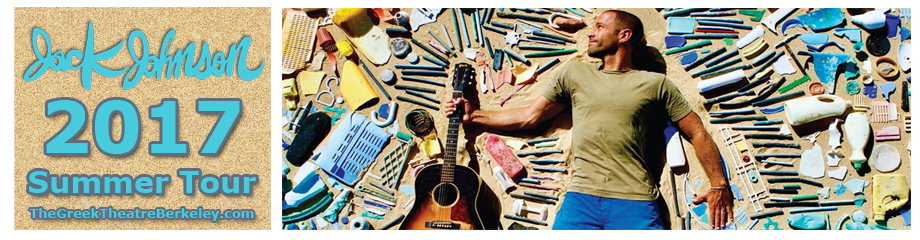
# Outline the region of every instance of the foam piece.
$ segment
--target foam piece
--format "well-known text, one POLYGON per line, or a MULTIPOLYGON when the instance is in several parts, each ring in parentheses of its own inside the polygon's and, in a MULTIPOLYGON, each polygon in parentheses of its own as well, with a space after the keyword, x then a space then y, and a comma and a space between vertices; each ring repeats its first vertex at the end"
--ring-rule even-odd
POLYGON ((724 74, 707 80, 701 81, 697 84, 697 87, 700 92, 704 92, 708 91, 727 85, 741 81, 745 76, 744 71, 741 69, 735 71, 724 74))
POLYGON ((331 119, 326 113, 314 113, 312 114, 303 114, 304 116, 300 122, 300 128, 291 143, 291 145, 285 156, 288 161, 295 166, 300 166, 306 162, 308 157, 311 156, 316 148, 329 133, 331 126, 331 119))
POLYGON ((526 174, 523 165, 511 149, 497 136, 493 134, 488 134, 484 137, 486 150, 490 155, 491 159, 495 160, 495 162, 499 164, 506 174, 512 179, 520 179, 526 174))

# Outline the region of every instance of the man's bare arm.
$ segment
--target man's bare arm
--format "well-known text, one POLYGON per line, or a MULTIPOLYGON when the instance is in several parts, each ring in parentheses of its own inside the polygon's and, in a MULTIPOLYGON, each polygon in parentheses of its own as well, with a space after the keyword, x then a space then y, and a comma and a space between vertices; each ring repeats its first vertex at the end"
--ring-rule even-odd
POLYGON ((465 105, 467 113, 463 118, 463 122, 469 122, 501 130, 510 130, 527 129, 535 127, 540 123, 557 115, 564 109, 566 105, 561 103, 553 102, 540 94, 529 107, 520 108, 495 111, 474 110, 469 108, 469 103, 464 99, 450 99, 445 104, 445 112, 448 116, 453 113, 457 105, 465 105))
POLYGON ((676 123, 682 131, 687 134, 699 160, 704 170, 710 181, 712 188, 706 191, 693 201, 698 204, 705 201, 709 204, 710 213, 712 221, 712 227, 718 229, 724 228, 725 224, 733 219, 732 199, 731 192, 722 170, 722 164, 720 158, 719 150, 706 130, 698 115, 692 111, 687 115, 676 123))

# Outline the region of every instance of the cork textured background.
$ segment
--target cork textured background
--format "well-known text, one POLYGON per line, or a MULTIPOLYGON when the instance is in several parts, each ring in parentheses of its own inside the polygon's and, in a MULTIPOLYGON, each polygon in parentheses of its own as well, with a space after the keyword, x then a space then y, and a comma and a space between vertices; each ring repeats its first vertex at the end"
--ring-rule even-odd
MULTIPOLYGON (((475 127, 468 127, 461 130, 458 154, 458 164, 468 165, 478 172, 486 184, 498 197, 502 214, 513 214, 511 209, 514 198, 503 192, 491 169, 498 165, 493 161, 477 158, 473 146, 482 143, 476 140, 486 132, 498 134, 503 140, 528 140, 549 137, 559 137, 556 147, 545 148, 536 150, 562 149, 565 153, 544 156, 520 158, 529 175, 541 175, 562 178, 562 181, 541 180, 543 185, 561 187, 562 191, 547 191, 519 186, 509 193, 535 192, 557 196, 561 201, 549 206, 548 227, 520 222, 525 226, 541 229, 551 229, 556 214, 564 198, 565 187, 572 174, 555 173, 551 174, 534 171, 527 159, 564 159, 566 163, 553 166, 571 169, 571 115, 566 111, 557 117, 531 130, 511 131, 500 131, 475 127)), ((483 93, 477 90, 481 108, 487 110, 497 110, 527 107, 540 93, 559 67, 570 61, 581 61, 599 64, 599 60, 588 57, 587 52, 589 26, 574 33, 576 44, 550 46, 568 49, 577 48, 577 52, 570 55, 559 56, 561 63, 538 76, 535 83, 522 89, 503 106, 499 106, 499 101, 513 91, 517 86, 503 86, 494 92, 483 93)), ((728 162, 728 149, 720 139, 719 128, 726 125, 709 123, 708 111, 719 111, 718 107, 707 107, 702 104, 705 99, 696 88, 699 78, 691 78, 689 72, 684 70, 679 61, 680 54, 663 56, 667 66, 667 77, 675 83, 701 119, 728 162)), ((685 140, 684 147, 690 171, 678 172, 676 178, 679 201, 677 205, 681 216, 686 218, 687 206, 682 196, 686 190, 683 183, 686 177, 689 185, 698 193, 708 188, 708 179, 704 174, 691 144, 685 140), (697 179, 701 184, 695 186, 697 179)), ((638 16, 643 21, 649 46, 665 51, 666 21, 657 10, 649 8, 622 9, 638 16)), ((841 151, 845 156, 839 166, 850 168, 844 181, 835 180, 827 176, 812 180, 820 182, 832 190, 830 198, 820 200, 851 200, 857 196, 848 191, 839 196, 833 193, 835 183, 845 183, 853 179, 872 180, 872 176, 879 173, 876 169, 864 175, 857 174, 848 160, 852 149, 844 136, 841 151)), ((431 30, 444 41, 441 23, 446 26, 454 46, 458 45, 451 9, 443 9, 435 23, 422 26, 409 36, 397 37, 410 37, 426 45, 429 40, 434 40, 427 31, 431 30)), ((681 223, 673 202, 673 186, 670 182, 669 171, 662 160, 659 181, 663 202, 661 213, 667 216, 666 224, 672 229, 681 229, 681 223)), ((894 125, 901 126, 901 140, 883 142, 897 148, 901 156, 901 165, 894 173, 904 174, 910 179, 910 155, 908 149, 910 134, 904 132, 902 122, 871 123, 872 129, 877 130, 884 126, 894 125)), ((448 120, 442 113, 406 102, 399 102, 400 106, 397 115, 400 131, 407 133, 404 122, 406 113, 416 108, 424 109, 432 114, 442 146, 445 142, 448 120)), ((409 211, 402 206, 413 200, 412 196, 396 190, 397 206, 386 214, 383 220, 368 219, 373 226, 380 226, 409 211)), ((421 77, 448 84, 447 89, 399 79, 396 84, 410 85, 436 89, 434 97, 442 102, 451 96, 450 79, 445 77, 421 77)), ((851 215, 854 210, 859 209, 871 216, 871 185, 865 189, 867 201, 862 207, 840 205, 839 210, 829 212, 831 225, 843 214, 851 215)), ((793 142, 803 145, 801 149, 758 148, 754 150, 754 154, 773 153, 802 153, 813 145, 800 137, 806 134, 793 132, 795 140, 782 142, 793 142)), ((375 66, 367 61, 366 54, 359 52, 359 56, 379 80, 383 69, 393 69, 401 77, 394 64, 410 64, 406 59, 391 57, 387 63, 381 66, 375 66)), ((492 61, 486 49, 476 42, 470 11, 464 11, 472 47, 487 53, 479 57, 491 66, 492 61)), ((481 34, 489 38, 494 49, 501 49, 507 46, 500 34, 484 29, 481 34)), ((380 100, 374 106, 357 109, 358 113, 368 117, 380 104, 386 104, 387 100, 374 83, 370 83, 377 92, 380 100)), ((901 72, 896 82, 897 90, 892 93, 891 102, 901 105, 901 83, 911 74, 901 72)), ((381 175, 377 169, 383 162, 382 157, 397 147, 392 141, 383 150, 377 161, 370 166, 370 173, 381 175)), ((841 44, 848 55, 855 56, 850 40, 832 35, 832 31, 824 31, 830 35, 830 40, 841 44)), ((837 78, 837 95, 847 100, 852 100, 853 96, 846 94, 844 87, 847 82, 842 73, 837 78)), ((768 29, 763 39, 769 44, 768 49, 773 49, 785 36, 771 33, 768 29)), ((455 49, 457 56, 449 58, 451 69, 455 63, 465 62, 473 64, 478 75, 483 66, 477 66, 455 49)), ((327 29, 337 41, 345 40, 345 33, 335 25, 327 25, 327 29)), ((395 99, 397 95, 412 98, 427 103, 431 103, 406 94, 385 83, 384 88, 395 99)), ((897 229, 907 229, 901 216, 889 218, 888 226, 897 229)), ((826 124, 816 142, 828 151, 828 134, 826 124)), ((798 159, 794 159, 795 167, 766 166, 759 164, 761 170, 798 170, 798 159)), ((593 25, 596 15, 607 9, 593 7, 593 13, 587 13, 585 20, 588 26, 593 25)), ((735 201, 735 207, 743 209, 749 214, 756 214, 746 198, 745 201, 735 201)), ((806 51, 806 45, 796 38, 789 43, 793 52, 806 51)), ((809 67, 805 70, 816 80, 810 57, 795 55, 804 65, 807 60, 809 67)), ((890 39, 893 48, 886 56, 897 60, 898 37, 890 39)), ((803 183, 799 195, 814 194, 818 188, 803 183)), ((714 50, 727 45, 720 39, 714 39, 712 45, 695 50, 707 49, 714 50)), ((745 25, 756 26, 761 22, 750 20, 751 16, 739 15, 730 18, 743 19, 745 25)), ((789 229, 785 219, 793 214, 771 218, 783 228, 789 229)), ((401 185, 413 186, 414 180, 410 173, 401 177, 401 185)), ((512 19, 500 18, 493 14, 491 21, 509 24, 518 23, 512 19)), ((411 153, 410 162, 414 159, 428 159, 415 148, 411 153)), ((555 57, 529 58, 531 62, 545 64, 555 57)), ((327 78, 334 75, 326 59, 322 68, 327 78)), ((431 55, 413 44, 411 51, 421 56, 431 55)), ((314 99, 315 95, 300 96, 299 106, 314 99)), ((801 71, 791 75, 784 75, 788 83, 802 76, 801 71)), ((886 81, 874 73, 867 73, 860 69, 860 75, 872 74, 877 84, 886 81)), ((769 119, 785 119, 785 112, 766 115, 769 119)), ((501 226, 506 229, 515 221, 501 217, 501 226)), ((794 18, 805 13, 805 9, 798 9, 785 19, 794 18)), ((792 28, 788 34, 812 32, 804 28, 792 28)), ((732 171, 731 182, 739 185, 742 180, 732 171)), ((357 217, 365 210, 355 207, 350 217, 357 217)), ((847 13, 847 19, 842 27, 855 28, 847 13)), ((696 221, 687 229, 708 229, 708 226, 701 227, 696 221)), ((376 26, 382 28, 400 27, 382 22, 376 26)), ((841 52, 836 47, 828 47, 822 52, 841 52)), ((363 185, 367 181, 376 181, 366 176, 357 183, 363 185)), ((807 83, 789 91, 807 90, 807 83)), ((766 220, 762 220, 752 229, 762 229, 766 220)), ((782 188, 782 184, 768 184, 766 188, 782 188)), ((340 96, 339 88, 333 86, 331 90, 336 96, 340 96)), ((340 104, 335 106, 354 111, 353 107, 340 104)), ((291 165, 291 177, 297 172, 298 168, 291 165)), ((540 207, 541 204, 528 201, 526 205, 540 207)), ((534 151, 533 147, 526 147, 518 152, 534 151)), ((337 53, 340 69, 344 59, 337 53)), ((419 65, 434 65, 422 59, 419 65)), ((544 45, 522 42, 522 45, 548 46, 544 45)), ((769 16, 774 9, 768 9, 763 18, 769 16)), ((779 79, 781 75, 773 73, 771 79, 779 79)), ((869 35, 863 30, 862 37, 864 41, 869 35)), ((748 220, 747 225, 738 225, 744 229, 753 222, 748 220)), ((739 35, 744 36, 749 30, 741 30, 739 35)), ((751 59, 744 59, 741 63, 750 64, 751 59)), ((513 48, 520 53, 530 53, 535 51, 523 51, 513 48)), ((504 60, 503 69, 508 69, 508 62, 504 60)), ((867 153, 871 152, 872 140, 870 140, 867 153)), ((519 11, 515 13, 529 15, 538 15, 519 11)), ((880 93, 878 97, 870 100, 884 100, 880 93)), ((531 213, 528 218, 537 219, 537 215, 531 213)), ((877 57, 870 55, 869 60, 874 62, 877 57)), ((902 116, 906 114, 899 107, 898 111, 902 116)), ((698 71, 705 67, 698 67, 690 71, 698 71)), ((496 77, 498 73, 492 69, 492 76, 496 77)), ((829 172, 837 167, 825 167, 829 172)), ((358 198, 351 201, 360 203, 362 199, 358 198)), ((325 172, 317 170, 325 179, 325 172)), ((400 9, 411 13, 411 8, 400 9)), ((314 54, 322 49, 316 46, 314 54)), ((734 125, 752 125, 748 122, 734 125)), ((338 196, 338 190, 331 188, 334 193, 338 196)), ((689 44, 700 40, 687 40, 689 44)), ((782 197, 790 197, 794 195, 776 195, 782 197)), ((304 227, 305 221, 296 223, 304 227)), ((744 71, 749 75, 754 69, 744 71)), ((842 126, 845 115, 840 117, 842 126)), ((777 208, 770 208, 765 211, 773 211, 777 208)), ((728 50, 736 49, 732 44, 728 50)), ((747 99, 739 98, 731 102, 747 99)), ((514 65, 522 64, 515 60, 514 65)), ((779 96, 778 92, 770 97, 779 96)), ((909 23, 902 23, 910 28, 909 23)), ((275 26, 276 31, 282 26, 275 26)), ((733 164, 726 162, 730 168, 733 164)), ((323 142, 320 147, 329 143, 323 142)), ((505 12, 511 12, 506 7, 505 12)), ((331 187, 331 182, 325 182, 331 187)))
MULTIPOLYGON (((271 53, 270 8, 15 8, 15 64, 12 78, 15 82, 15 170, 15 189, 14 220, 16 229, 268 229, 270 225, 270 166, 269 141, 271 53), (23 81, 23 73, 36 59, 31 44, 31 31, 36 26, 48 32, 53 51, 76 49, 83 51, 89 22, 94 26, 95 52, 101 52, 128 38, 131 30, 140 29, 147 37, 152 55, 158 55, 164 35, 172 28, 177 31, 169 56, 193 41, 196 45, 195 60, 199 57, 202 44, 207 41, 212 56, 216 51, 225 52, 245 36, 252 37, 246 64, 248 68, 255 69, 264 59, 264 68, 259 78, 243 82, 235 70, 233 77, 212 77, 201 80, 183 75, 179 78, 165 79, 145 78, 132 89, 122 90, 122 75, 111 79, 94 73, 91 90, 84 89, 80 83, 80 71, 55 72, 49 71, 33 82, 23 81), (128 174, 135 177, 141 174, 169 174, 172 179, 164 196, 75 196, 57 197, 50 194, 37 198, 26 193, 26 173, 35 168, 44 168, 55 174, 128 174), (106 220, 98 221, 75 220, 55 221, 31 220, 27 208, 42 205, 45 209, 63 207, 72 209, 110 206, 119 209, 164 207, 170 209, 203 207, 207 209, 253 209, 256 213, 256 220, 221 220, 215 223, 206 220, 186 221, 131 220, 125 221, 106 220), (123 97, 133 102, 138 107, 142 129, 137 149, 128 156, 116 158, 103 155, 92 142, 92 112, 101 101, 111 97, 123 97), (64 114, 45 119, 44 102, 57 97, 72 97, 84 102, 89 113, 86 127, 76 140, 91 140, 90 155, 82 157, 49 157, 42 154, 43 144, 69 121, 64 114), (219 156, 206 157, 196 154, 219 115, 198 115, 194 109, 197 98, 241 98, 243 104, 242 115, 219 156), (230 197, 219 195, 210 198, 198 192, 192 197, 184 195, 182 179, 175 172, 180 168, 200 168, 204 174, 257 174, 260 182, 253 186, 253 195, 230 197), (177 98, 179 106, 179 140, 189 142, 189 155, 184 157, 153 157, 148 154, 148 142, 159 140, 159 123, 148 118, 149 106, 160 104, 162 98, 177 98)), ((112 69, 120 69, 134 65, 125 45, 114 59, 99 62, 102 66, 112 69)), ((113 118, 113 136, 120 136, 120 116, 113 118)), ((42 54, 48 43, 38 40, 42 54)), ((138 40, 134 47, 136 53, 141 46, 138 40)))

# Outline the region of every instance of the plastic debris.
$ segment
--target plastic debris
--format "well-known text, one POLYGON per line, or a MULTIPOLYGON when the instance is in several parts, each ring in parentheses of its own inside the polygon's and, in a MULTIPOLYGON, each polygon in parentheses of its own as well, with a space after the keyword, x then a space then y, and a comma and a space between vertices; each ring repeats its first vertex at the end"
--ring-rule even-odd
POLYGON ((845 18, 844 12, 839 8, 824 8, 799 16, 798 19, 800 20, 813 31, 817 32, 829 29, 840 25, 844 22, 845 18))
POLYGON ((828 176, 835 179, 840 180, 844 180, 848 170, 846 169, 849 169, 845 166, 841 166, 843 167, 839 167, 837 170, 829 171, 828 172, 828 176))
POLYGON ((890 51, 891 45, 890 41, 885 36, 881 35, 870 35, 866 41, 866 50, 874 56, 878 57, 885 56, 890 51))
POLYGON ((816 194, 824 198, 824 199, 828 199, 830 196, 830 187, 825 187, 816 191, 816 194))
POLYGON ((763 27, 758 25, 757 27, 756 27, 742 38, 735 42, 735 46, 740 49, 743 48, 749 44, 760 38, 764 35, 764 31, 763 27))
POLYGON ((863 91, 864 95, 872 99, 876 98, 877 96, 878 87, 875 85, 868 85, 863 87, 863 91))
POLYGON ((823 215, 817 214, 797 214, 799 215, 794 215, 788 218, 787 222, 790 227, 797 230, 821 230, 825 229, 828 223, 823 215))
POLYGON ((796 68, 792 65, 791 61, 790 56, 789 56, 785 54, 781 54, 781 56, 772 64, 773 68, 778 74, 783 75, 789 75, 793 74, 797 72, 796 68))
MULTIPOLYGON (((900 154, 896 148, 888 144, 879 144, 874 147, 872 152, 870 156, 869 162, 880 172, 886 173, 891 172, 897 169, 900 165, 900 154)), ((899 131, 896 126, 889 126, 894 128, 899 131)))
POLYGON ((409 24, 412 30, 413 31, 417 31, 420 26, 432 23, 434 23, 437 19, 438 14, 441 12, 442 8, 414 8, 411 13, 411 17, 409 17, 409 24))
POLYGON ((846 188, 843 184, 837 183, 835 183, 834 186, 834 193, 839 196, 840 195, 846 192, 846 188))
POLYGON ((784 22, 783 23, 781 27, 781 33, 785 36, 788 29, 799 27, 804 28, 805 26, 800 20, 796 19, 789 19, 784 22))
POLYGON ((691 64, 697 60, 698 59, 698 55, 695 51, 693 52, 689 52, 682 55, 681 55, 680 59, 680 63, 683 65, 687 65, 691 64))
POLYGON ((861 36, 862 30, 858 28, 836 28, 838 29, 834 29, 834 35, 838 36, 839 37, 844 37, 853 43, 861 42, 862 41, 862 37, 861 36))
POLYGON ((666 48, 670 49, 671 48, 680 47, 684 46, 687 42, 687 41, 684 37, 680 36, 666 36, 664 40, 665 42, 666 48))
POLYGON ((761 21, 761 23, 774 33, 777 33, 776 26, 778 22, 785 18, 794 12, 797 8, 780 8, 775 11, 766 18, 761 21))
POLYGON ((854 179, 845 183, 846 189, 848 190, 855 195, 864 194, 863 192, 865 187, 868 187, 870 183, 867 181, 859 179, 854 179))
POLYGON ((819 178, 824 177, 825 172, 825 168, 823 155, 823 151, 819 145, 815 145, 812 149, 804 151, 802 155, 799 167, 799 172, 803 175, 814 178, 819 178))
POLYGON ((880 11, 869 11, 869 12, 851 17, 852 22, 869 30, 879 29, 885 25, 886 17, 884 13, 880 11))
POLYGON ((836 71, 839 65, 849 60, 850 56, 846 54, 836 53, 827 53, 805 52, 800 51, 799 54, 809 54, 813 57, 814 68, 818 78, 821 82, 828 86, 829 92, 833 95, 836 84, 836 71))
POLYGON ((911 68, 911 45, 908 43, 902 43, 899 45, 898 60, 898 64, 903 72, 909 72, 911 68))
POLYGON ((899 209, 907 203, 910 197, 910 185, 905 175, 901 174, 878 174, 873 177, 872 201, 873 219, 877 222, 884 222, 887 213, 899 209))

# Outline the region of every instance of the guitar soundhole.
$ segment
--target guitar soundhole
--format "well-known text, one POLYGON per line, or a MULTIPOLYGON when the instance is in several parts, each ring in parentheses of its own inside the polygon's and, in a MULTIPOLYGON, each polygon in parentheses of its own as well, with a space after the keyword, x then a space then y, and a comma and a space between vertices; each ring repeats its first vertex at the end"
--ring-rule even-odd
POLYGON ((458 201, 459 197, 459 190, 455 185, 446 183, 441 183, 433 189, 432 193, 435 201, 438 205, 443 206, 450 206, 454 204, 458 201))

